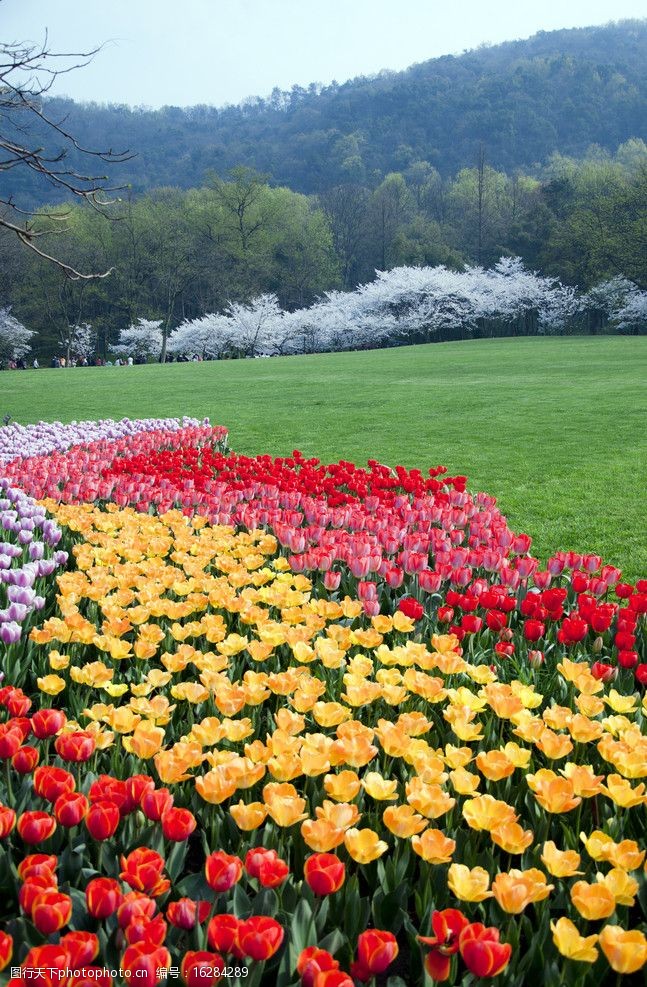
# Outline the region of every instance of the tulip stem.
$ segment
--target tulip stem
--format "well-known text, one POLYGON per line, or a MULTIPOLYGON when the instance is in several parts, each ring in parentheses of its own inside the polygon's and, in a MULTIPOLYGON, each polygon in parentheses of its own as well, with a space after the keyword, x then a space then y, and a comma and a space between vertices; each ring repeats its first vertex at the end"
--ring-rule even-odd
POLYGON ((14 807, 13 806, 14 800, 10 769, 10 760, 8 757, 5 761, 6 782, 7 796, 7 802, 10 808, 14 807))

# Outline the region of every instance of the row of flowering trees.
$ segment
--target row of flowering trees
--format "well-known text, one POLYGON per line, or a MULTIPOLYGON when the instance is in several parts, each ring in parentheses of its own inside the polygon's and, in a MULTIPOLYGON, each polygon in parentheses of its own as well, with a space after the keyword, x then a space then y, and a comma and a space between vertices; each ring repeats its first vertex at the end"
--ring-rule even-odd
MULTIPOLYGON (((526 332, 560 333, 580 311, 591 307, 601 311, 624 331, 647 320, 647 292, 641 292, 630 282, 620 276, 584 295, 556 279, 526 270, 520 258, 502 258, 494 268, 469 267, 460 272, 443 267, 402 267, 376 273, 376 279, 350 292, 328 291, 310 307, 288 312, 281 309, 275 294, 263 294, 247 304, 231 303, 223 313, 211 313, 183 323, 168 336, 167 348, 170 353, 217 358, 226 355, 245 356, 306 353, 367 348, 429 341, 447 330, 461 329, 471 331, 495 323, 523 323, 526 332)), ((163 340, 162 323, 142 320, 121 334, 120 347, 153 358, 159 355, 163 340)))
MULTIPOLYGON (((493 268, 469 267, 460 272, 443 267, 402 267, 376 272, 376 279, 350 292, 328 291, 311 306, 293 311, 282 310, 275 294, 263 294, 246 303, 231 302, 223 313, 209 313, 184 322, 168 334, 163 321, 143 318, 120 333, 118 344, 113 347, 114 355, 156 361, 164 353, 212 358, 321 352, 425 342, 457 329, 470 332, 490 326, 516 324, 520 334, 535 332, 551 334, 563 332, 580 311, 595 311, 621 331, 631 331, 647 324, 647 293, 620 275, 583 294, 553 278, 526 270, 520 258, 503 258, 493 268)), ((5 309, 0 310, 0 359, 16 359, 28 353, 31 333, 5 309)), ((91 325, 68 326, 61 334, 61 344, 69 361, 71 355, 90 358, 95 341, 91 325)))

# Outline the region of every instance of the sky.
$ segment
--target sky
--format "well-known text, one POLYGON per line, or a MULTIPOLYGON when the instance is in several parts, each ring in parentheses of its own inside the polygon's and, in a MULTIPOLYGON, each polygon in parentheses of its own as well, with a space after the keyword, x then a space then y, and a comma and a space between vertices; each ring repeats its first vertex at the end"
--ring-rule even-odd
POLYGON ((540 3, 520 0, 310 0, 61 0, 0 0, 0 39, 41 43, 47 34, 51 51, 86 51, 103 46, 89 65, 58 78, 51 92, 81 100, 152 107, 238 103, 247 96, 267 96, 276 85, 283 90, 313 82, 325 83, 378 73, 381 69, 400 70, 414 63, 445 54, 457 54, 481 44, 529 37, 538 31, 583 26, 646 15, 645 0, 544 0, 540 3))

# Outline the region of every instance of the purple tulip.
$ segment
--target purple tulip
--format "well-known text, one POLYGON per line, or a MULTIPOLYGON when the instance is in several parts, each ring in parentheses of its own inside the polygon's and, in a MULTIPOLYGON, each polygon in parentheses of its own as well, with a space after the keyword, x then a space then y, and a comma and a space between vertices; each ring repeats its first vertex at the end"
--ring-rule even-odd
POLYGON ((20 604, 30 608, 33 604, 33 602, 36 595, 33 589, 26 587, 10 586, 7 591, 7 597, 10 603, 20 604))
POLYGON ((0 624, 0 640, 7 646, 19 642, 21 635, 21 629, 18 624, 9 622, 0 624))

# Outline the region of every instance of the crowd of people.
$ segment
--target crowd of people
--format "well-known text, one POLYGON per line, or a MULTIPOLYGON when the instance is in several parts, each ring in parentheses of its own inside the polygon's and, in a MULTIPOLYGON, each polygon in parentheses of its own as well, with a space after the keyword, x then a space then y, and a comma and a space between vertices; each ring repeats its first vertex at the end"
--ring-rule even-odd
MULTIPOLYGON (((142 356, 122 358, 118 357, 113 361, 107 360, 97 356, 91 363, 86 357, 71 357, 68 362, 65 357, 54 355, 50 362, 50 367, 55 368, 99 366, 121 366, 144 365, 149 361, 142 356)), ((195 354, 191 356, 183 355, 167 354, 165 362, 201 362, 205 359, 209 360, 212 357, 203 357, 195 354)), ((28 366, 23 358, 11 359, 6 363, 0 359, 0 370, 26 370, 28 366)), ((36 357, 31 364, 32 369, 40 369, 40 363, 36 357)))

